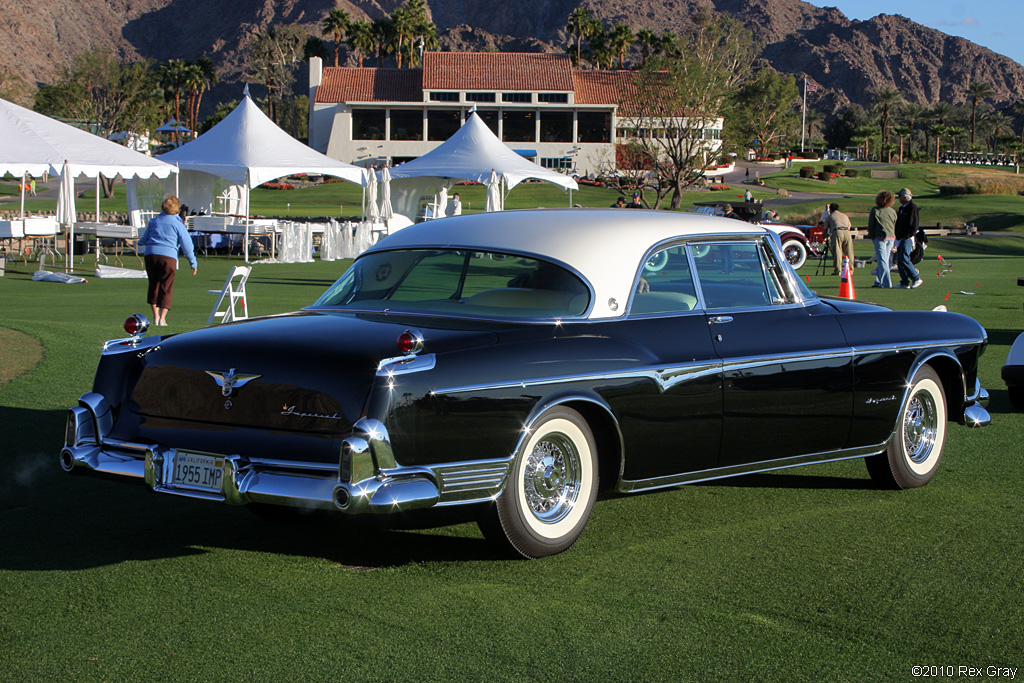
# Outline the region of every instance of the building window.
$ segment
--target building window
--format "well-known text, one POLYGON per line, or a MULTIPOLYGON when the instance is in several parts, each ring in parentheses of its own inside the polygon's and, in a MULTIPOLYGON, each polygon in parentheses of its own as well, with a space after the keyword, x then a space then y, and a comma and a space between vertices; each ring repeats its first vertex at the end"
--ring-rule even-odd
POLYGON ((505 110, 502 114, 503 141, 508 142, 536 142, 535 111, 505 110))
POLYGON ((428 110, 428 141, 444 141, 451 137, 459 129, 461 124, 460 113, 458 110, 428 110))
POLYGON ((496 100, 495 93, 466 93, 466 100, 474 102, 495 102, 496 100))
POLYGON ((492 132, 497 136, 499 135, 499 114, 497 110, 478 110, 476 113, 492 132))
POLYGON ((353 109, 352 116, 353 140, 385 140, 386 111, 382 109, 353 109))
POLYGON ((564 93, 538 93, 538 101, 545 103, 568 103, 568 94, 564 93))
POLYGON ((541 110, 539 114, 540 118, 540 142, 573 142, 573 113, 569 111, 553 110, 541 110))
POLYGON ((611 143, 611 114, 607 112, 599 112, 579 111, 577 115, 577 141, 583 143, 611 143))
POLYGON ((431 91, 429 97, 430 101, 449 102, 459 102, 459 92, 439 92, 431 91))
POLYGON ((523 102, 528 103, 532 102, 532 93, 511 92, 513 93, 502 93, 502 102, 509 102, 513 103, 518 102, 523 102))
POLYGON ((544 158, 543 156, 540 160, 540 165, 545 168, 556 170, 562 170, 571 169, 573 166, 573 160, 571 157, 551 158, 544 158))
POLYGON ((423 141, 423 114, 421 110, 391 109, 390 114, 391 121, 390 130, 390 139, 394 141, 423 141))

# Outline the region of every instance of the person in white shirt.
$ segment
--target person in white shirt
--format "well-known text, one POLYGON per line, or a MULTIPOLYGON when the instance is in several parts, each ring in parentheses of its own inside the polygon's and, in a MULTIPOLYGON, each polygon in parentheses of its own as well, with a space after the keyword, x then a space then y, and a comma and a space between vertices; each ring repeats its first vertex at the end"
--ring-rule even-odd
POLYGON ((446 209, 445 215, 449 217, 461 215, 462 209, 460 194, 456 193, 453 196, 446 209))

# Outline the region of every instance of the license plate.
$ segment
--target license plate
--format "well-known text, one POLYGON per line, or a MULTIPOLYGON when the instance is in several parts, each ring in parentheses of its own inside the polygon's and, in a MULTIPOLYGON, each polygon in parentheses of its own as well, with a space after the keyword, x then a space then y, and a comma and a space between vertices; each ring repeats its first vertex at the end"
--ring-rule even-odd
POLYGON ((173 485, 215 492, 222 492, 224 465, 224 458, 219 456, 204 455, 178 451, 175 456, 173 478, 173 485))

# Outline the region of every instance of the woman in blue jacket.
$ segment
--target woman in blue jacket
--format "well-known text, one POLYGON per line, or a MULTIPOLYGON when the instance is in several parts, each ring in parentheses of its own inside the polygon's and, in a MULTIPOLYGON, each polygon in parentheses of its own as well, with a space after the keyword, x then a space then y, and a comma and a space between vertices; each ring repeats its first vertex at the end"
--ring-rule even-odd
POLYGON ((139 242, 139 246, 144 248, 146 269, 149 283, 146 301, 152 306, 155 326, 166 326, 166 315, 171 305, 174 281, 179 251, 185 255, 192 267, 193 276, 197 271, 197 263, 191 239, 184 224, 178 214, 180 210, 180 200, 174 196, 167 196, 162 203, 162 213, 149 221, 145 232, 139 242))

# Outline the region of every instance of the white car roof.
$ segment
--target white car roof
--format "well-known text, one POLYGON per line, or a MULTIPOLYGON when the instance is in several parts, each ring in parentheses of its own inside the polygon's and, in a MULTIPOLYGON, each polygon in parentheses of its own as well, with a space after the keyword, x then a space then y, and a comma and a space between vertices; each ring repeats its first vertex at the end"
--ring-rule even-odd
POLYGON ((564 263, 574 269, 592 285, 596 297, 589 318, 609 318, 624 315, 636 274, 641 261, 652 246, 680 236, 765 235, 765 228, 732 219, 674 212, 610 208, 606 209, 548 209, 508 211, 473 214, 424 222, 402 229, 373 246, 367 253, 384 250, 416 248, 461 248, 539 256, 564 263), (609 304, 612 299, 617 302, 616 310, 609 304))

